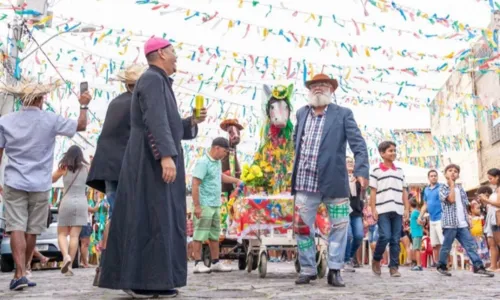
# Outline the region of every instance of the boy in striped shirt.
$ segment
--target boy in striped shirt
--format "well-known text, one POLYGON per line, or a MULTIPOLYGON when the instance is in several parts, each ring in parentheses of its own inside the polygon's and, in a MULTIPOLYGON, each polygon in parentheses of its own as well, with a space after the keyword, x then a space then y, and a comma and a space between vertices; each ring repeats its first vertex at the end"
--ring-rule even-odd
POLYGON ((403 218, 408 220, 409 208, 407 186, 404 175, 403 170, 395 166, 394 162, 396 158, 396 144, 391 141, 385 141, 378 145, 379 152, 383 160, 383 162, 373 168, 370 177, 369 185, 370 187, 370 204, 374 220, 377 220, 379 236, 373 256, 372 269, 376 275, 381 275, 381 267, 380 262, 385 251, 387 244, 389 244, 390 256, 390 261, 389 265, 391 277, 400 277, 401 275, 398 271, 400 247, 400 238, 403 218))

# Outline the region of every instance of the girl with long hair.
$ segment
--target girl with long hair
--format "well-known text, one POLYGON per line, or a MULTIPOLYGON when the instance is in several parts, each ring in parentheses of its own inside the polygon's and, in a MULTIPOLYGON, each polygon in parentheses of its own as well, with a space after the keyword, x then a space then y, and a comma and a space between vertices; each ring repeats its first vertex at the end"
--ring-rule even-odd
POLYGON ((498 247, 500 244, 500 226, 497 225, 496 213, 500 208, 500 197, 497 196, 500 191, 500 169, 496 168, 493 168, 487 171, 487 176, 493 192, 489 197, 481 196, 480 197, 481 202, 487 205, 487 212, 484 229, 484 233, 486 234, 488 241, 488 245, 490 249, 491 264, 489 270, 494 271, 500 270, 498 264, 499 254, 498 247))
POLYGON ((86 180, 88 173, 88 164, 80 147, 73 145, 67 151, 59 163, 58 169, 52 176, 52 181, 56 182, 59 178, 63 177, 64 187, 64 193, 59 204, 58 231, 58 242, 64 260, 61 270, 62 273, 69 276, 73 275, 71 266, 77 252, 80 232, 83 226, 87 225, 88 211, 86 192, 86 180), (69 246, 68 243, 68 235, 69 237, 69 246))

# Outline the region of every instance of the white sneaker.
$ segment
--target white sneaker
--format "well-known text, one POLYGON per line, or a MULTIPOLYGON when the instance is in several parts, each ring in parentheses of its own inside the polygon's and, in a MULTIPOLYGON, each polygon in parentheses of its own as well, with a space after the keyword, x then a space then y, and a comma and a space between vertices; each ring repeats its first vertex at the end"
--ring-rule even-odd
POLYGON ((218 262, 219 263, 213 264, 211 266, 211 271, 216 272, 231 272, 232 270, 233 269, 229 266, 227 266, 222 263, 218 262))
POLYGON ((194 272, 195 274, 204 273, 210 273, 211 271, 211 269, 205 266, 203 262, 199 262, 196 266, 195 264, 194 272))

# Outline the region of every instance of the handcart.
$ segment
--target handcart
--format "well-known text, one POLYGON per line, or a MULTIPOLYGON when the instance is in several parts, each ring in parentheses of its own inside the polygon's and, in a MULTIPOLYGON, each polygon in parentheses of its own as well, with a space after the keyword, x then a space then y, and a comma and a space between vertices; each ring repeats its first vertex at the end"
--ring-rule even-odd
MULTIPOLYGON (((293 230, 294 220, 294 198, 289 194, 270 196, 264 194, 260 195, 252 195, 240 198, 233 206, 233 214, 234 222, 238 227, 239 242, 247 248, 246 253, 246 263, 248 273, 258 268, 259 276, 264 279, 267 274, 268 251, 272 248, 274 250, 292 250, 297 253, 296 241, 293 230)), ((327 268, 326 251, 326 246, 320 237, 316 237, 316 242, 317 252, 316 259, 318 271, 318 275, 321 279, 325 276, 327 268)), ((295 264, 296 271, 300 272, 300 265, 297 258, 295 264)))

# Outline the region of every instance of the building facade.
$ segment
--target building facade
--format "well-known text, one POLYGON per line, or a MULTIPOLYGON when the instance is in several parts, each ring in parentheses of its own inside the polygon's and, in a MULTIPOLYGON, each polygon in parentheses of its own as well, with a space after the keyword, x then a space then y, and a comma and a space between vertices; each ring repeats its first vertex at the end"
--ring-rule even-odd
MULTIPOLYGON (((492 33, 478 41, 470 50, 468 57, 455 67, 456 71, 450 76, 441 90, 436 96, 430 107, 431 121, 431 132, 434 138, 438 139, 442 138, 458 140, 460 146, 444 150, 440 154, 444 164, 453 163, 458 164, 461 168, 461 179, 467 191, 474 191, 479 185, 487 182, 486 172, 493 167, 500 168, 500 117, 499 113, 500 99, 500 73, 498 73, 498 46, 491 41, 492 33)), ((500 23, 500 10, 492 14, 490 29, 498 30, 500 23)))

